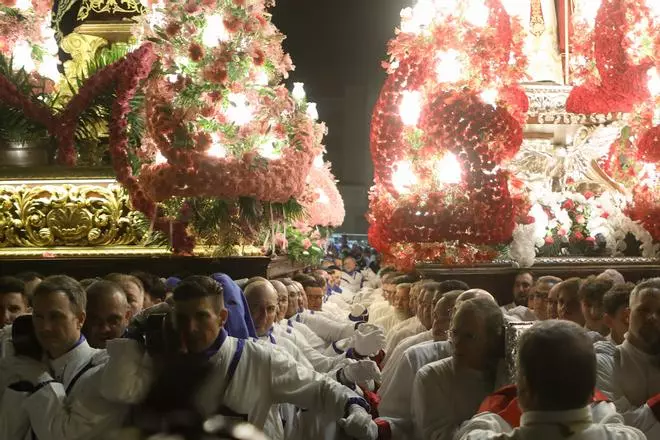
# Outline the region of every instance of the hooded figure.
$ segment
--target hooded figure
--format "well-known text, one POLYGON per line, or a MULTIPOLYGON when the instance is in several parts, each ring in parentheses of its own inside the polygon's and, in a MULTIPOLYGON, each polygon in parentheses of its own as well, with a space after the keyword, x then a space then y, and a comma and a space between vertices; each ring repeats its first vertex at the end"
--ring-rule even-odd
POLYGON ((253 321, 250 315, 246 299, 241 289, 228 275, 221 273, 214 273, 211 277, 223 287, 224 293, 224 300, 225 306, 230 313, 224 327, 230 336, 240 339, 257 338, 253 321))

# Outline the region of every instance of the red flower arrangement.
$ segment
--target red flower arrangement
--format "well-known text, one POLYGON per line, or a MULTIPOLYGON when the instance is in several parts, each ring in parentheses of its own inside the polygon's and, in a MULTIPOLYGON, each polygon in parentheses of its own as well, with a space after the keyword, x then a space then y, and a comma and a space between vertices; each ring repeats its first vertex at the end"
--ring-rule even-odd
POLYGON ((371 137, 371 148, 375 172, 375 185, 370 193, 369 242, 383 254, 386 261, 408 267, 422 261, 437 261, 447 264, 468 264, 495 258, 495 246, 510 241, 517 220, 527 214, 526 202, 499 165, 516 154, 522 143, 522 123, 529 104, 526 96, 517 85, 524 75, 526 60, 522 51, 522 30, 518 22, 507 15, 499 0, 484 0, 483 5, 488 18, 482 23, 473 23, 465 2, 457 2, 455 11, 448 7, 424 28, 411 31, 410 22, 419 21, 418 10, 405 13, 403 31, 388 45, 392 61, 385 66, 389 73, 373 113, 371 137))
POLYGON ((659 33, 658 23, 655 23, 644 0, 604 0, 597 14, 593 32, 582 22, 574 22, 576 40, 573 50, 575 59, 580 61, 581 65, 574 66, 575 81, 580 85, 572 89, 566 104, 567 111, 575 113, 590 113, 631 112, 634 106, 649 99, 649 92, 647 86, 647 71, 653 65, 652 54, 639 49, 633 38, 639 38, 640 28, 647 27, 641 31, 653 36, 659 33), (593 65, 596 69, 585 67, 593 65))

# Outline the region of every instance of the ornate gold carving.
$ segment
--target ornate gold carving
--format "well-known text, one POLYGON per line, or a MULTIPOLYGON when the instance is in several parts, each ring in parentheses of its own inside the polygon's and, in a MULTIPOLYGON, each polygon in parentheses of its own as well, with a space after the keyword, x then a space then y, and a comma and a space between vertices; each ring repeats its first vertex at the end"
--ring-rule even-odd
POLYGON ((140 1, 132 0, 82 0, 79 10, 77 18, 80 21, 84 21, 89 15, 91 11, 99 14, 103 13, 114 14, 134 14, 138 15, 143 14, 145 10, 140 1))
POLYGON ((131 211, 128 202, 128 197, 118 184, 103 185, 66 183, 58 185, 39 185, 35 186, 21 185, 0 185, 0 247, 98 246, 132 245, 138 242, 135 227, 137 213, 131 211))
POLYGON ((64 63, 64 68, 65 74, 60 83, 60 90, 68 95, 72 94, 68 84, 75 84, 75 79, 86 75, 88 62, 95 56, 98 50, 108 45, 108 41, 100 37, 73 32, 62 39, 60 46, 63 51, 71 55, 72 59, 64 63))

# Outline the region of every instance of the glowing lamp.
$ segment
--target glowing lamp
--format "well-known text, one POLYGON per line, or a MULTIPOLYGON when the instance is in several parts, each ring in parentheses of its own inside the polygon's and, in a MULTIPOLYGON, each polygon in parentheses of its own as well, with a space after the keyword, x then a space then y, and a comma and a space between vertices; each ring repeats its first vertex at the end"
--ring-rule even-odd
POLYGON ((646 4, 649 9, 653 15, 657 18, 660 18, 660 3, 656 0, 646 0, 646 4))
POLYGON ((436 66, 437 80, 441 83, 453 83, 457 82, 462 78, 463 68, 459 52, 453 50, 438 52, 436 56, 437 60, 436 66))
POLYGON ((660 76, 658 73, 657 69, 654 67, 648 71, 648 78, 649 76, 648 85, 649 91, 654 98, 660 95, 660 76))
POLYGON ((220 41, 225 41, 229 39, 229 35, 224 25, 222 15, 218 14, 214 14, 206 17, 206 23, 202 35, 202 43, 209 48, 217 47, 220 41))
POLYGON ((226 113, 228 120, 239 126, 247 125, 253 118, 251 106, 248 105, 246 96, 243 94, 229 93, 228 99, 230 103, 225 113, 226 113))
POLYGON ((12 53, 13 61, 13 66, 15 69, 19 69, 23 68, 26 72, 32 72, 36 67, 34 62, 32 59, 32 49, 28 42, 24 40, 16 42, 12 53))
POLYGON ((293 87, 292 94, 293 98, 297 101, 303 101, 306 97, 306 93, 304 87, 304 83, 300 82, 295 82, 293 87))
POLYGON ((163 164, 168 162, 166 157, 159 151, 157 151, 154 159, 154 163, 157 165, 163 164))
POLYGON ((211 157, 218 158, 225 158, 227 154, 227 152, 225 148, 218 142, 213 142, 211 146, 207 151, 206 154, 211 157))
POLYGON ((436 165, 437 182, 440 184, 457 184, 461 182, 462 178, 462 172, 460 164, 457 158, 453 153, 447 152, 436 165))
POLYGON ((498 91, 494 89, 487 89, 482 92, 480 96, 482 101, 487 104, 492 106, 497 107, 498 91))
POLYGON ((312 120, 318 120, 319 116, 316 103, 308 103, 306 113, 312 120))
POLYGON ((483 27, 487 25, 488 19, 490 14, 490 10, 485 4, 484 0, 467 0, 466 2, 465 17, 468 22, 475 26, 479 27, 483 27))
POLYGON ((417 178, 414 173, 412 163, 409 161, 402 161, 395 164, 392 179, 392 183, 397 192, 404 194, 410 193, 410 188, 417 183, 417 178))
POLYGON ((421 113, 422 99, 420 91, 404 91, 402 101, 399 107, 399 113, 404 124, 408 126, 416 126, 418 122, 421 113))

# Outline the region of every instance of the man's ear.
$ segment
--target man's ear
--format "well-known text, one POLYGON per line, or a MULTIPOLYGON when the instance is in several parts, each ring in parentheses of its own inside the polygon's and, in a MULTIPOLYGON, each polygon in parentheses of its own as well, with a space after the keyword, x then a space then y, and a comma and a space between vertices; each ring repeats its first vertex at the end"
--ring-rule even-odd
POLYGON ((629 326, 630 324, 630 314, 631 312, 629 307, 625 307, 622 313, 623 313, 622 317, 624 322, 626 326, 629 326))
POLYGON ((76 316, 78 320, 78 329, 81 330, 85 322, 86 318, 86 312, 84 311, 79 312, 76 316))
POLYGON ((223 308, 218 315, 220 320, 220 326, 223 327, 226 322, 228 318, 229 313, 227 309, 223 308))

